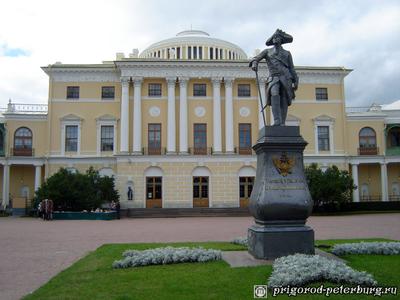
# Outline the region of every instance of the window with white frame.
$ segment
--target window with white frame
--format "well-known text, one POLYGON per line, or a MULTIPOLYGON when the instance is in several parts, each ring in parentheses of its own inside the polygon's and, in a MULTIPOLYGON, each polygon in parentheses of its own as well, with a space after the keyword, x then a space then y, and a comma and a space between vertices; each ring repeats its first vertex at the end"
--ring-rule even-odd
POLYGON ((315 149, 315 154, 319 154, 320 151, 325 151, 323 152, 329 151, 332 156, 335 152, 334 137, 334 127, 335 119, 327 115, 321 115, 313 119, 314 123, 315 149))
POLYGON ((77 152, 78 150, 78 125, 66 125, 65 128, 65 151, 68 152, 77 152))
POLYGON ((330 149, 329 130, 329 126, 319 126, 317 127, 318 135, 318 150, 321 151, 329 151, 330 149))
POLYGON ((113 115, 106 114, 96 118, 97 126, 97 156, 106 155, 110 155, 106 152, 112 152, 112 154, 116 154, 117 143, 116 139, 117 133, 116 129, 117 127, 117 120, 113 115))
POLYGON ((101 151, 113 151, 114 149, 114 126, 112 125, 105 125, 101 126, 101 142, 100 140, 101 146, 101 151))

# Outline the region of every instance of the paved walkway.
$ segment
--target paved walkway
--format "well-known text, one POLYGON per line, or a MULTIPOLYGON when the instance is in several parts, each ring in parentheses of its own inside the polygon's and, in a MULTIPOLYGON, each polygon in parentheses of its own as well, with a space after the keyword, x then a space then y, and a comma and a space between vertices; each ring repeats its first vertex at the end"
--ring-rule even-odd
MULTIPOLYGON (((172 218, 168 219, 124 219, 116 221, 61 221, 45 222, 38 219, 9 217, 0 219, 0 300, 17 299, 41 286, 58 273, 89 252, 106 243, 159 242, 188 241, 228 241, 247 234, 247 229, 254 221, 249 217, 172 218)), ((400 240, 400 214, 375 214, 364 215, 325 217, 310 217, 308 224, 314 228, 317 239, 346 238, 358 238, 379 237, 400 240)))

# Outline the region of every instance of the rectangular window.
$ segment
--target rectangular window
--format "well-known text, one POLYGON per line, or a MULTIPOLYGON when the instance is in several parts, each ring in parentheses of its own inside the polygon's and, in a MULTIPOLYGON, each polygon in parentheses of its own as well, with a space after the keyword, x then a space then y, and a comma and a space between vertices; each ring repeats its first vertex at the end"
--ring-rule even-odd
POLYGON ((316 88, 315 90, 316 96, 316 100, 328 100, 328 93, 327 88, 316 88))
POLYGON ((79 86, 68 86, 67 89, 67 99, 79 99, 79 90, 80 90, 79 86))
POLYGON ((206 84, 193 84, 193 96, 204 96, 205 98, 206 94, 206 84))
POLYGON ((151 155, 160 155, 161 153, 161 124, 157 123, 159 124, 148 124, 148 154, 151 155))
POLYGON ((195 45, 193 48, 193 55, 194 59, 197 59, 197 48, 195 45))
POLYGON ((114 147, 113 148, 114 138, 114 126, 110 125, 106 125, 108 126, 101 126, 101 151, 113 151, 114 147))
POLYGON ((66 126, 65 127, 65 151, 68 152, 76 152, 78 147, 78 125, 68 125, 66 126))
POLYGON ((148 86, 148 96, 151 97, 161 97, 162 93, 162 89, 161 84, 157 83, 150 83, 148 86))
POLYGON ((115 87, 113 86, 103 86, 102 89, 102 99, 114 99, 115 97, 115 87))
POLYGON ((329 126, 318 126, 317 131, 318 129, 318 147, 319 151, 328 151, 330 150, 329 141, 329 126))
POLYGON ((239 126, 239 154, 251 154, 252 149, 251 148, 251 124, 247 123, 240 123, 239 126))
POLYGON ((238 84, 238 97, 249 97, 251 96, 250 89, 250 84, 238 84))
POLYGON ((207 125, 205 124, 194 124, 194 154, 207 154, 207 125))

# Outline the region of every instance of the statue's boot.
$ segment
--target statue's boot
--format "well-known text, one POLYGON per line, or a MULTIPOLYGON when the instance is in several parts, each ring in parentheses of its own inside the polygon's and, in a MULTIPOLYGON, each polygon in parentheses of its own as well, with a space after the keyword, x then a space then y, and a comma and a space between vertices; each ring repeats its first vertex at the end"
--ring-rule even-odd
POLYGON ((276 96, 271 96, 271 104, 272 112, 274 120, 274 126, 280 126, 282 123, 281 116, 282 118, 280 103, 280 96, 278 95, 276 96))
POLYGON ((281 114, 281 119, 282 125, 285 125, 286 120, 287 116, 288 106, 284 99, 282 99, 280 104, 281 114))

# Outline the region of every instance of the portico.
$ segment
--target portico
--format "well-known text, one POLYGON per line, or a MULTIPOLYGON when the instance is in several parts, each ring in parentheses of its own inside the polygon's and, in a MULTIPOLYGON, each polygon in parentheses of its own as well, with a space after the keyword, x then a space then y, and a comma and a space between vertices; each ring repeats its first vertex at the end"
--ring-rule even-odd
POLYGON ((3 181, 2 190, 2 201, 1 206, 3 209, 12 207, 14 209, 25 209, 26 202, 29 204, 34 195, 35 191, 39 188, 43 180, 44 174, 43 166, 45 162, 41 159, 28 159, 22 158, 14 159, 13 158, 6 160, 1 160, 0 164, 2 168, 2 177, 3 181))

